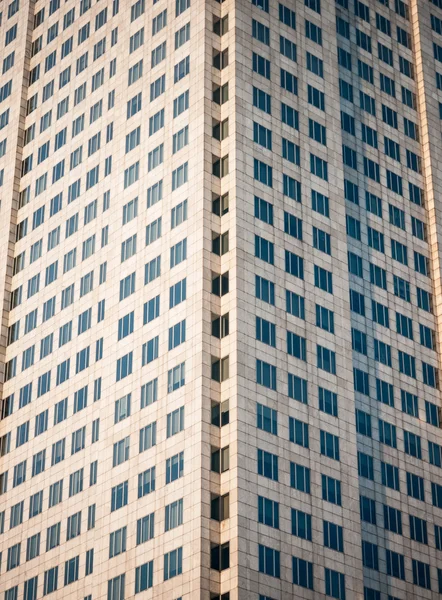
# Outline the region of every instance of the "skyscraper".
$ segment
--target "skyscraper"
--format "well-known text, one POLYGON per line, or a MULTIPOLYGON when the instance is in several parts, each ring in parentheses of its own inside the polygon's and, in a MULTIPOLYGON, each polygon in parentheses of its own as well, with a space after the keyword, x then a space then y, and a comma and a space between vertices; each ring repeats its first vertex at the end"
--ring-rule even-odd
POLYGON ((0 600, 36 600, 45 596, 67 600, 277 600, 302 599, 375 600, 436 599, 442 592, 442 444, 439 385, 442 281, 442 0, 304 0, 136 0, 0 0, 0 293, 1 319, 0 452, 0 600))

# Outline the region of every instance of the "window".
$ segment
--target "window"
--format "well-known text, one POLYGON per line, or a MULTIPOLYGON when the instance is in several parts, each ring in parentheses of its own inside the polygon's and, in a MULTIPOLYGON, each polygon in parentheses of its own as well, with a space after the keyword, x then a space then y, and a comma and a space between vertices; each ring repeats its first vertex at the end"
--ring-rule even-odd
POLYGON ((363 565, 368 568, 376 570, 379 570, 378 559, 378 547, 374 544, 370 543, 366 541, 362 541, 362 553, 363 565))
POLYGON ((285 271, 295 277, 302 279, 304 278, 304 267, 303 258, 298 256, 295 254, 286 250, 285 253, 285 271))
POLYGON ((303 512, 299 510, 291 509, 292 531, 292 535, 311 541, 312 539, 312 524, 311 515, 303 512))
MULTIPOLYGON (((323 60, 318 57, 314 55, 307 51, 306 56, 306 60, 307 70, 320 77, 323 78, 324 74, 323 67, 323 60)), ((287 51, 289 51, 289 48, 287 48, 287 44, 285 44, 285 54, 287 57, 287 51)), ((291 57, 289 54, 289 58, 291 57)))
POLYGON ((68 517, 67 522, 67 536, 66 540, 68 541, 80 535, 81 531, 81 511, 68 517))
MULTIPOLYGON (((165 74, 156 79, 150 86, 150 101, 152 102, 165 92, 165 74)), ((141 74, 135 73, 137 76, 137 80, 141 75, 141 74)))
POLYGON ((268 452, 259 449, 257 450, 258 458, 258 474, 278 482, 278 457, 268 452))
POLYGON ((190 0, 176 0, 176 17, 177 17, 187 10, 190 6, 190 0))
POLYGON ((130 416, 131 412, 131 395, 130 393, 126 395, 115 401, 114 420, 115 424, 120 422, 130 416))
MULTIPOLYGON (((336 571, 326 568, 325 569, 325 581, 326 595, 339 600, 345 600, 345 575, 336 571)), ((363 4, 356 0, 355 4, 363 4)))
POLYGON ((274 265, 274 244, 263 238, 259 236, 255 235, 255 256, 268 263, 274 265))
POLYGON ((384 444, 393 448, 397 448, 397 443, 396 426, 389 423, 383 420, 379 419, 378 423, 379 425, 379 441, 384 444))
POLYGON ((123 300, 135 292, 135 272, 126 277, 122 280, 120 280, 120 301, 123 300))
POLYGON ((188 163, 186 162, 172 172, 172 191, 174 191, 188 181, 188 163))
POLYGON ((289 417, 289 437, 290 441, 305 448, 309 448, 309 441, 308 424, 296 419, 289 417))
MULTIPOLYGON (((300 165, 300 147, 287 139, 283 138, 282 141, 282 150, 283 158, 294 164, 298 166, 300 165)), ((290 195, 286 193, 286 190, 284 190, 285 195, 290 195)))
POLYGON ((187 237, 173 246, 172 246, 170 250, 170 269, 176 266, 182 262, 187 259, 187 237))
POLYGON ((280 35, 280 53, 296 63, 297 57, 297 49, 296 44, 292 42, 286 38, 280 35))
POLYGON ((416 516, 411 515, 409 516, 410 530, 410 535, 411 539, 423 544, 428 544, 427 525, 426 521, 416 516))
POLYGON ((305 319, 305 305, 304 298, 293 292, 286 290, 286 311, 296 317, 303 319, 305 319))
POLYGON ((122 574, 108 581, 108 587, 107 600, 124 600, 125 596, 125 574, 122 574))
POLYGON ((280 578, 280 552, 271 548, 259 544, 258 548, 259 552, 259 572, 260 572, 273 577, 280 578))
POLYGON ((441 446, 437 444, 432 442, 428 442, 429 460, 430 464, 434 465, 440 468, 442 467, 442 448, 441 446))
POLYGON ((110 534, 109 547, 109 558, 112 558, 126 551, 126 546, 127 528, 123 527, 115 531, 110 534))
POLYGON ((6 570, 8 571, 19 566, 20 565, 20 561, 21 543, 17 543, 9 548, 8 549, 6 570))
POLYGON ((257 428, 266 431, 275 435, 277 435, 277 411, 269 408, 261 404, 257 403, 257 428))
POLYGON ((147 495, 155 490, 155 467, 149 469, 138 475, 138 499, 146 495, 147 495))
POLYGON ((65 569, 64 584, 65 586, 78 580, 79 576, 79 556, 77 556, 65 562, 65 569))
POLYGON ((316 265, 314 267, 314 276, 315 286, 327 292, 332 294, 333 292, 332 277, 332 273, 316 265))
POLYGON ((426 422, 436 427, 440 427, 439 418, 439 412, 438 407, 434 404, 427 401, 425 401, 426 422))
POLYGON ((57 464, 63 460, 64 460, 65 456, 65 438, 64 438, 53 444, 52 445, 52 455, 51 466, 57 464))
MULTIPOLYGON (((229 196, 228 192, 220 196, 213 194, 212 197, 212 210, 213 214, 221 217, 229 212, 229 196)), ((187 219, 187 212, 186 217, 187 219)))
POLYGON ((135 573, 135 594, 136 594, 151 588, 153 585, 153 560, 136 567, 135 573))
POLYGON ((24 505, 24 501, 20 501, 20 502, 12 506, 10 512, 10 529, 14 528, 23 523, 23 519, 24 505))
POLYGON ((45 570, 44 574, 43 595, 47 595, 57 590, 58 586, 58 566, 55 567, 53 567, 46 571, 45 570))
POLYGON ((230 546, 228 541, 227 543, 220 545, 211 544, 211 556, 210 567, 218 571, 222 571, 230 567, 230 546))
POLYGON ((183 476, 184 466, 184 452, 179 453, 166 460, 166 484, 168 484, 183 476))
POLYGON ((255 276, 255 297, 269 304, 274 305, 275 301, 275 296, 274 283, 264 278, 259 276, 255 276))
POLYGON ((282 89, 284 89, 293 94, 296 95, 298 94, 298 80, 296 76, 289 72, 283 69, 280 69, 280 85, 282 89))
POLYGON ((211 518, 219 522, 220 522, 229 518, 229 494, 225 494, 224 496, 218 496, 211 493, 211 518))
POLYGON ((165 145, 161 144, 148 153, 148 172, 154 169, 158 166, 163 163, 164 147, 165 145))
POLYGON ((72 433, 72 438, 71 453, 72 455, 80 451, 85 448, 85 444, 86 430, 84 426, 72 433))
POLYGON ((412 497, 418 500, 424 501, 424 479, 418 475, 408 472, 406 473, 407 485, 407 494, 412 497))
POLYGON ((310 85, 309 84, 307 88, 308 94, 308 103, 323 111, 325 110, 325 94, 319 90, 310 85))
POLYGON ((121 262, 127 260, 136 254, 137 239, 137 235, 135 234, 121 243, 121 262))
POLYGON ((222 315, 212 314, 212 324, 211 333, 215 338, 221 339, 229 334, 229 314, 222 315))
POLYGON ((257 360, 256 365, 257 379, 257 383, 266 387, 270 389, 276 390, 276 367, 270 364, 260 360, 257 360))
POLYGON ((271 96, 262 90, 261 90, 253 86, 253 106, 254 106, 267 113, 267 114, 271 114, 271 96))
POLYGON ((293 108, 281 102, 281 118, 282 122, 293 128, 297 130, 299 129, 299 113, 293 108))
POLYGON ((188 126, 186 126, 175 134, 173 136, 173 152, 174 154, 180 150, 189 143, 188 126))
POLYGON ((370 437, 372 436, 371 422, 371 418, 370 414, 356 408, 356 427, 357 433, 370 437))
POLYGON ((321 454, 330 458, 338 461, 340 460, 339 447, 339 437, 326 431, 320 430, 320 440, 321 454))
POLYGON ((327 254, 331 255, 331 238, 330 234, 320 229, 313 227, 313 247, 327 254))
POLYGON ((180 407, 180 408, 173 411, 167 415, 167 438, 168 438, 184 430, 184 407, 180 407))
POLYGON ((129 459, 130 439, 129 436, 113 444, 113 468, 121 464, 129 459))
POLYGON ((228 379, 229 377, 229 356, 219 359, 212 356, 211 359, 211 379, 220 383, 228 379))
POLYGON ((416 585, 425 589, 431 589, 430 565, 417 560, 413 558, 412 563, 413 583, 416 585))
POLYGON ((337 524, 326 521, 323 521, 323 533, 324 547, 326 547, 340 552, 344 552, 343 533, 343 528, 337 524))
POLYGON ((341 483, 337 480, 325 475, 321 475, 322 483, 322 499, 326 501, 341 506, 341 483))
POLYGON ((140 429, 139 440, 139 451, 140 453, 145 451, 156 445, 156 422, 154 422, 140 429))
MULTIPOLYGON (((158 317, 160 313, 160 296, 156 296, 144 304, 143 309, 143 324, 146 324, 152 321, 158 317)), ((132 329, 133 332, 133 326, 132 329)))
MULTIPOLYGON (((175 50, 176 50, 186 43, 190 38, 190 22, 189 22, 178 30, 175 34, 175 50)), ((222 31, 220 28, 220 36, 224 31, 225 25, 229 23, 228 22, 227 17, 219 21, 221 27, 222 22, 222 31)), ((215 24, 214 27, 215 29, 215 24)))
MULTIPOLYGON (((270 29, 266 26, 252 18, 252 37, 265 44, 270 47, 270 29)), ((219 24, 218 27, 219 29, 219 24)))
MULTIPOLYGON (((301 587, 313 590, 313 564, 303 559, 292 557, 292 583, 301 587)), ((268 597, 260 596, 260 600, 265 600, 268 597)))
POLYGON ((321 411, 336 417, 338 413, 337 408, 337 394, 326 389, 320 387, 318 388, 319 402, 319 408, 321 411))
POLYGON ((287 175, 283 174, 283 194, 288 197, 297 202, 301 202, 301 183, 291 177, 287 175))
POLYGON ((185 384, 185 363, 182 363, 168 371, 168 393, 170 393, 181 387, 185 384))
POLYGON ((132 372, 133 353, 131 352, 117 360, 116 369, 116 380, 117 382, 131 374, 132 372))
POLYGON ((297 358, 301 360, 306 360, 306 339, 298 335, 291 332, 287 331, 287 350, 288 354, 297 358))
MULTIPOLYGON (((182 556, 183 552, 182 547, 167 553, 164 556, 164 582, 182 573, 182 556)), ((178 3, 181 0, 177 0, 178 3)))
POLYGON ((111 493, 111 512, 115 511, 124 506, 128 504, 128 482, 126 481, 113 487, 111 493))
POLYGON ((310 172, 320 178, 328 182, 328 163, 324 160, 314 154, 310 153, 310 172))

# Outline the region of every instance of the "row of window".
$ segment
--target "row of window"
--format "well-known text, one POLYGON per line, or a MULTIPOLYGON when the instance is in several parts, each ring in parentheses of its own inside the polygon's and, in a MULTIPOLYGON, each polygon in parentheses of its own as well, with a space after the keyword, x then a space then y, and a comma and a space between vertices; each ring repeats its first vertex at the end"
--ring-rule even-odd
MULTIPOLYGON (((275 265, 275 254, 274 243, 260 236, 255 235, 255 256, 271 265, 275 265)), ((300 279, 304 280, 304 258, 286 249, 284 255, 286 272, 300 279)), ((333 295, 333 273, 314 264, 314 286, 333 295)), ((370 262, 369 276, 370 283, 387 291, 387 271, 374 263, 370 262)), ((348 269, 350 273, 364 279, 363 262, 361 257, 352 252, 348 252, 348 269)), ((394 285, 395 295, 402 298, 404 293, 408 290, 407 296, 403 298, 410 303, 410 286, 408 282, 398 276, 394 276, 394 285)), ((425 256, 415 251, 415 271, 429 277, 429 261, 425 256)), ((417 288, 418 307, 428 311, 431 311, 431 294, 421 288, 417 288)), ((299 219, 294 218, 285 220, 292 227, 292 231, 299 235, 300 229, 299 219)), ((317 242, 322 242, 326 250, 327 236, 321 238, 317 233, 317 242)))
MULTIPOLYGON (((167 438, 177 434, 184 429, 184 408, 182 407, 167 414, 167 438)), ((156 421, 140 429, 139 436, 139 451, 142 452, 156 445, 156 421)), ((130 393, 115 401, 114 419, 117 424, 131 415, 132 401, 130 393)), ((130 435, 113 445, 113 468, 129 459, 130 435)), ((158 382, 157 378, 142 387, 141 392, 141 408, 148 406, 157 400, 157 392, 158 382)), ((86 441, 86 425, 72 432, 71 439, 71 455, 84 449, 86 441)), ((66 438, 63 438, 52 444, 51 461, 51 467, 65 459, 66 451, 66 438)), ((35 416, 34 427, 34 437, 41 435, 48 429, 49 421, 49 408, 35 416)), ((29 442, 31 425, 29 420, 22 423, 17 427, 15 449, 29 442)), ((74 404, 73 415, 87 407, 88 393, 88 385, 74 394, 74 404)), ((67 418, 68 399, 66 398, 54 405, 54 426, 63 421, 67 418)), ((46 456, 46 450, 42 450, 33 456, 32 463, 32 477, 45 470, 46 456)), ((11 449, 11 432, 7 432, 0 437, 0 457, 8 454, 11 449)), ((92 444, 99 440, 99 433, 100 419, 95 419, 92 424, 92 444)))
MULTIPOLYGON (((136 546, 142 544, 154 538, 155 524, 155 514, 151 513, 137 520, 136 525, 136 546)), ((167 532, 183 524, 183 500, 181 499, 166 505, 165 510, 165 522, 164 531, 167 532)), ((127 543, 127 527, 125 526, 109 534, 109 559, 125 552, 127 543)), ((68 517, 66 523, 66 541, 69 541, 81 535, 82 525, 82 510, 68 517)), ((61 545, 61 535, 62 523, 59 522, 47 528, 46 535, 46 552, 61 545)), ((28 537, 26 545, 26 562, 40 555, 41 532, 28 537)), ((10 529, 14 528, 23 523, 24 502, 22 501, 10 508, 10 529)), ((38 500, 42 495, 42 491, 31 498, 29 518, 36 516, 40 512, 33 507, 38 506, 38 500)), ((95 504, 87 510, 87 530, 93 529, 95 525, 95 504)), ((4 532, 4 511, 1 515, 0 530, 4 532)), ((155 490, 155 480, 153 480, 152 489, 155 490)))
MULTIPOLYGON (((158 379, 156 378, 141 386, 140 404, 141 410, 158 400, 158 379)), ((185 363, 181 363, 168 371, 168 394, 185 385, 185 363)), ((132 415, 132 394, 129 393, 115 401, 115 424, 132 415)), ((88 385, 74 393, 73 415, 88 406, 88 385)), ((66 419, 68 415, 68 397, 54 404, 54 426, 66 419)), ((168 418, 168 432, 171 436, 179 432, 183 426, 183 413, 174 411, 168 418)), ((47 431, 49 416, 48 409, 37 415, 35 419, 35 437, 47 431)), ((72 454, 84 448, 86 433, 85 427, 73 432, 72 439, 72 454)), ((30 424, 28 420, 17 428, 16 448, 29 440, 30 424)), ((12 414, 14 406, 14 394, 1 401, 1 415, 2 419, 12 414)), ((28 384, 20 390, 19 408, 26 406, 32 399, 32 384, 28 384)), ((33 459, 33 474, 37 474, 44 470, 45 460, 45 449, 35 455, 33 459)), ((26 479, 26 461, 24 461, 14 468, 14 487, 26 479)), ((2 456, 10 450, 10 432, 0 438, 0 447, 2 456)), ((101 378, 94 380, 93 391, 93 402, 101 400, 101 378)), ((92 423, 92 444, 99 439, 99 418, 92 423)), ((63 440, 54 445, 52 454, 57 462, 64 447, 63 440)), ((151 441, 156 437, 152 427, 143 430, 140 440, 150 439, 151 441)), ((7 486, 7 473, 3 473, 0 477, 2 484, 0 488, 1 493, 5 493, 7 486)))
MULTIPOLYGON (((170 263, 171 269, 187 259, 187 238, 184 239, 172 246, 170 250, 170 263)), ((145 285, 160 275, 161 271, 161 255, 145 264, 145 285)), ((120 302, 134 292, 135 286, 135 272, 121 281, 120 286, 120 302)), ((82 277, 80 281, 80 297, 84 296, 94 288, 94 270, 82 277)), ((45 276, 45 286, 49 285, 58 278, 58 260, 46 267, 45 276)), ((122 243, 122 257, 125 261, 134 253, 136 236, 122 243)), ((95 234, 83 243, 82 252, 83 260, 95 252, 95 234)), ((76 284, 72 284, 62 292, 62 309, 72 303, 76 284), (69 299, 65 298, 68 293, 69 299)), ((40 273, 28 280, 28 298, 32 296, 39 291, 40 283, 40 273)), ((23 296, 23 285, 21 285, 11 293, 11 310, 22 303, 23 296)), ((63 263, 64 267, 68 267, 64 272, 68 271, 76 265, 76 250, 74 249, 65 255, 63 263)), ((51 305, 48 309, 46 301, 43 310, 43 322, 55 314, 55 297, 50 300, 51 305), (49 315, 46 319, 44 317, 49 309, 49 315)), ((183 203, 171 210, 175 213, 176 224, 187 214, 186 205, 183 203)), ((99 285, 106 281, 107 267, 107 262, 100 264, 99 275, 99 285)), ((24 266, 25 256, 25 251, 18 256, 22 258, 15 261, 16 272, 20 272, 24 266)), ((159 230, 157 226, 152 231, 152 225, 146 234, 149 244, 158 234, 159 230)), ((108 226, 102 230, 102 248, 108 244, 108 226)), ((36 325, 38 309, 34 309, 32 319, 33 329, 36 325)), ((78 227, 78 213, 75 213, 72 223, 78 227)), ((42 245, 40 240, 38 244, 40 251, 42 245)), ((104 317, 104 303, 102 308, 104 317)), ((67 224, 71 224, 70 218, 67 224)))
MULTIPOLYGON (((170 287, 169 298, 169 308, 172 308, 185 300, 187 291, 186 278, 176 283, 170 287)), ((143 324, 147 324, 159 316, 160 312, 160 296, 156 296, 144 304, 143 311, 143 324)), ((133 311, 125 316, 120 318, 118 322, 118 340, 122 339, 134 331, 134 313, 133 311)), ((77 335, 80 335, 92 327, 92 307, 78 315, 78 320, 77 335)), ((62 347, 72 340, 73 326, 72 320, 59 327, 58 343, 58 347, 62 347)), ((44 358, 53 351, 54 343, 54 332, 44 337, 40 343, 40 359, 44 358)), ((38 307, 26 315, 24 333, 25 335, 33 330, 37 327, 38 319, 38 307)), ((19 339, 20 331, 20 320, 9 326, 8 344, 13 343, 19 339)), ((105 314, 105 300, 101 300, 97 306, 97 322, 101 322, 104 318, 105 314)), ((50 317, 54 316, 54 312, 48 316, 47 311, 43 311, 43 322, 47 321, 50 317)), ((35 356, 35 350, 28 353, 35 356)), ((55 296, 52 300, 55 306, 55 296)), ((184 338, 185 336, 185 324, 184 326, 184 338)), ((174 343, 169 345, 174 347, 174 343)), ((20 407, 25 404, 20 403, 20 407)))
MULTIPOLYGON (((40 291, 40 284, 49 285, 58 278, 58 259, 46 267, 45 273, 38 273, 27 281, 27 300, 40 291)), ((187 219, 187 200, 183 200, 171 209, 171 229, 174 229, 187 219)), ((146 226, 146 232, 145 243, 147 247, 162 236, 162 218, 160 217, 146 226)), ((137 252, 137 233, 121 243, 121 263, 132 257, 137 252)), ((86 260, 95 253, 96 245, 96 233, 83 241, 81 248, 81 261, 86 260)), ((77 266, 77 248, 73 248, 63 256, 63 275, 77 266)), ((136 217, 138 210, 138 197, 123 206, 123 224, 136 217)), ((51 250, 61 243, 61 225, 48 232, 47 245, 47 251, 51 250)), ((42 256, 43 250, 43 238, 31 245, 29 251, 29 264, 32 264, 42 256)), ((179 263, 182 252, 186 252, 182 241, 170 248, 170 264, 174 266, 179 263)), ((97 199, 84 207, 84 221, 85 225, 97 218, 97 199)), ((79 226, 79 213, 77 212, 66 221, 66 238, 76 233, 79 226)), ((20 273, 26 266, 26 249, 15 257, 13 267, 13 274, 20 273)), ((44 222, 45 206, 34 212, 33 224, 36 228, 44 222)), ((16 234, 22 238, 27 235, 28 227, 28 219, 26 218, 17 225, 16 234)), ((108 225, 101 229, 101 248, 105 247, 109 242, 108 225)), ((36 327, 37 311, 32 311, 35 316, 32 327, 25 326, 25 333, 36 327)), ((105 280, 104 267, 107 263, 100 266, 100 285, 105 280)), ((17 322, 14 326, 14 335, 9 339, 14 340, 20 335, 17 322)), ((15 292, 17 304, 21 301, 22 291, 15 292)), ((24 286, 20 286, 17 290, 22 290, 24 286)))
MULTIPOLYGON (((284 232, 303 242, 303 221, 290 213, 284 211, 284 232)), ((313 225, 312 230, 313 247, 331 256, 331 234, 313 225)), ((256 196, 255 197, 255 217, 273 226, 274 205, 256 196)), ((367 225, 367 238, 368 246, 373 249, 385 254, 385 234, 372 227, 367 225)), ((408 267, 408 250, 406 245, 392 238, 391 243, 391 257, 408 267)), ((346 223, 348 236, 358 241, 362 241, 361 221, 347 214, 346 223)), ((390 215, 390 223, 396 225, 405 231, 405 212, 389 203, 390 215)), ((414 250, 414 265, 417 272, 428 275, 429 271, 429 260, 421 253, 414 250)), ((412 216, 412 226, 413 236, 423 241, 426 236, 426 228, 424 222, 412 216)), ((267 262, 274 263, 274 243, 268 242, 270 248, 267 262)), ((260 241, 259 246, 263 246, 260 241)))
MULTIPOLYGON (((270 280, 256 276, 255 293, 257 297, 270 304, 275 304, 275 294, 274 285, 270 280)), ((270 345, 275 345, 276 337, 276 330, 274 324, 257 317, 256 332, 256 338, 270 345)), ((306 353, 306 339, 288 331, 287 336, 287 351, 292 355, 305 361, 306 353)), ((304 300, 302 296, 286 290, 286 310, 295 316, 305 319, 304 308, 304 300)), ((416 379, 416 358, 402 351, 398 351, 398 364, 400 372, 416 379)), ((334 323, 333 312, 317 304, 316 311, 316 325, 333 333, 334 329, 334 323)), ((335 369, 334 353, 318 345, 317 350, 318 366, 325 367, 332 373, 335 369)), ((391 366, 391 347, 380 340, 375 340, 374 348, 376 360, 391 366)), ((424 383, 433 387, 438 387, 438 373, 437 368, 422 361, 422 374, 424 383)), ((350 300, 351 310, 365 316, 365 299, 363 295, 350 289, 350 300)), ((389 326, 388 313, 388 308, 372 300, 373 306, 373 319, 382 325, 389 326)), ((356 368, 355 375, 355 389, 369 395, 369 385, 368 374, 356 368)), ((331 273, 322 273, 319 267, 315 271, 315 286, 328 291, 331 287, 331 273)), ((269 366, 265 370, 268 375, 260 376, 261 367, 257 372, 258 379, 267 382, 263 384, 276 390, 276 367, 269 366)), ((362 350, 365 354, 366 340, 364 345, 364 333, 353 329, 353 348, 362 350)), ((292 266, 290 252, 285 264, 290 268, 289 272, 299 277, 303 272, 303 263, 294 255, 298 260, 292 266)), ((426 347, 432 348, 434 337, 425 325, 420 330, 422 343, 426 347)), ((403 328, 410 326, 410 319, 398 313, 399 332, 403 333, 411 330, 403 328)))
MULTIPOLYGON (((292 583, 311 590, 314 589, 313 571, 314 567, 313 563, 300 558, 292 557, 292 583)), ((273 577, 280 578, 281 574, 280 563, 280 551, 259 544, 259 571, 273 577)), ((325 592, 327 596, 341 600, 346 600, 345 574, 325 567, 324 571, 325 583, 325 592)), ((422 588, 431 590, 430 565, 416 559, 411 560, 413 584, 422 588)), ((387 575, 405 580, 404 556, 388 549, 386 553, 387 565, 387 575)), ((363 564, 368 568, 372 568, 378 564, 377 546, 364 541, 362 546, 363 564)), ((364 600, 380 600, 380 592, 375 589, 364 587, 364 600)), ((438 592, 442 591, 442 569, 438 569, 438 592)))
MULTIPOLYGON (((80 556, 78 555, 64 562, 64 578, 61 577, 61 569, 58 565, 45 571, 43 577, 43 596, 52 593, 62 586, 67 586, 79 580, 80 574, 80 556)), ((166 581, 182 573, 183 563, 183 549, 181 547, 164 554, 163 581, 166 581)), ((137 594, 151 588, 153 584, 154 561, 152 560, 135 568, 135 586, 134 593, 137 594)), ((125 573, 108 580, 107 600, 125 600, 125 573)), ((20 565, 21 542, 8 549, 7 564, 7 571, 20 565)), ((26 600, 36 599, 39 582, 37 575, 24 582, 24 596, 26 600)), ((85 576, 93 574, 94 564, 94 548, 86 551, 85 560, 85 576)), ((18 596, 18 585, 5 591, 5 600, 16 600, 18 596)), ((89 595, 84 600, 91 600, 93 596, 89 595)))
MULTIPOLYGON (((257 474, 275 481, 279 481, 279 456, 258 448, 257 453, 257 474)), ((297 463, 290 462, 290 470, 289 474, 291 487, 307 494, 311 494, 311 472, 309 468, 297 463)), ((321 480, 322 500, 341 506, 342 502, 341 489, 341 481, 321 473, 321 480)), ((382 485, 400 492, 400 477, 399 468, 387 462, 380 461, 380 478, 382 485)), ((406 482, 407 496, 425 502, 425 482, 422 476, 406 471, 406 482)), ((358 451, 358 468, 360 477, 374 481, 374 457, 358 451)), ((431 482, 431 492, 432 506, 442 508, 442 486, 435 482, 431 482)))
MULTIPOLYGON (((279 503, 259 495, 258 500, 258 522, 279 530, 280 523, 279 514, 279 503)), ((291 534, 305 540, 312 541, 312 515, 301 510, 291 508, 291 534)), ((344 552, 344 542, 343 527, 323 519, 323 546, 339 552, 344 552)), ((402 513, 399 509, 383 504, 383 528, 399 535, 403 535, 402 513)), ((428 546, 427 522, 417 516, 409 515, 409 534, 411 539, 428 546)), ((360 496, 360 503, 361 519, 365 522, 376 525, 379 515, 376 511, 376 505, 375 501, 365 496, 360 496)), ((366 563, 369 554, 377 554, 377 546, 363 542, 364 566, 370 566, 366 563)), ((434 525, 435 544, 437 549, 442 549, 442 526, 434 525)))
MULTIPOLYGON (((265 431, 274 435, 278 435, 277 411, 257 403, 257 428, 265 431)), ((289 417, 289 441, 309 449, 309 425, 301 420, 289 417)), ((339 437, 329 432, 320 429, 320 454, 339 461, 339 437)), ((289 397, 308 405, 307 380, 303 379, 298 376, 289 375, 289 397)), ((378 430, 379 442, 387 445, 393 448, 397 448, 397 426, 382 419, 378 419, 378 430)), ((422 459, 422 445, 420 436, 404 428, 403 434, 404 452, 416 458, 422 459)), ((318 390, 319 410, 337 417, 337 398, 335 394, 320 387, 318 390)), ((370 414, 360 409, 356 409, 356 431, 361 435, 372 438, 372 418, 370 414)), ((417 417, 418 400, 416 395, 401 390, 403 412, 412 416, 417 417)), ((425 405, 427 422, 439 428, 439 414, 438 407, 426 400, 425 405)), ((441 447, 433 442, 428 442, 428 455, 432 465, 441 466, 441 447)))
MULTIPOLYGON (((165 481, 166 485, 182 477, 184 473, 184 452, 181 452, 166 460, 166 470, 165 481)), ((128 504, 128 480, 115 486, 111 489, 111 512, 119 509, 128 504)), ((138 499, 155 490, 155 466, 138 475, 138 499)), ((83 491, 85 480, 85 469, 83 467, 69 475, 68 496, 69 498, 83 491)), ((48 497, 48 509, 63 501, 63 479, 50 485, 48 497)), ((27 459, 14 466, 12 487, 16 487, 26 481, 27 469, 27 459)), ((43 511, 43 490, 33 495, 30 500, 30 518, 43 511)), ((43 472, 45 464, 45 451, 41 451, 33 457, 33 476, 43 472)), ((90 463, 89 486, 97 484, 98 468, 98 460, 90 463)), ((8 490, 8 470, 0 475, 0 491, 3 495, 8 490)), ((152 437, 152 428, 144 430, 141 435, 143 447, 145 443, 151 443, 152 437)), ((16 510, 20 511, 20 502, 16 510)), ((4 524, 4 512, 2 520, 4 524)))

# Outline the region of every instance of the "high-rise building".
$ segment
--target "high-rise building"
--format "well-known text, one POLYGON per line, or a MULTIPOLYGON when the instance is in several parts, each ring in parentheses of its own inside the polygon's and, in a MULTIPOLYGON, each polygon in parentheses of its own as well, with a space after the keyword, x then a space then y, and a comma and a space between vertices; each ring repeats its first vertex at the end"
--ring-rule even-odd
POLYGON ((0 366, 0 600, 125 600, 132 598, 164 600, 380 600, 437 599, 442 592, 442 436, 440 428, 440 349, 442 325, 442 0, 223 0, 0 0, 0 366))

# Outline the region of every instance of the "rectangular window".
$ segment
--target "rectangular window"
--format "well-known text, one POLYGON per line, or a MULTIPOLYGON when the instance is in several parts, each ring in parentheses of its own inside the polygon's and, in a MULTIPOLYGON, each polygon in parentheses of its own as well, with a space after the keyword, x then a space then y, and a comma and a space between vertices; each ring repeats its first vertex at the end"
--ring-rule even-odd
POLYGON ((297 490, 305 493, 310 494, 310 469, 301 465, 293 463, 290 463, 290 483, 291 487, 297 490))
POLYGON ((165 506, 165 530, 166 532, 179 526, 183 524, 183 498, 165 506))
POLYGON ((255 297, 274 306, 275 302, 275 296, 274 283, 264 278, 259 276, 255 276, 255 297))
POLYGON ((263 386, 276 391, 276 367, 270 364, 260 360, 256 360, 256 373, 257 383, 263 386))
POLYGON ((321 475, 322 481, 322 499, 329 502, 341 506, 341 485, 340 481, 325 475, 321 475))
POLYGON ((257 428, 265 431, 272 434, 277 435, 277 411, 269 408, 257 402, 257 428))
POLYGON ((184 451, 179 453, 166 460, 166 485, 174 481, 183 476, 184 468, 184 451))
MULTIPOLYGON (((155 466, 149 469, 138 475, 138 498, 141 498, 156 490, 155 489, 155 466)), ((137 532, 137 544, 141 543, 138 539, 138 530, 137 532)), ((152 538, 153 536, 153 522, 152 524, 152 538)), ((152 516, 152 522, 153 520, 153 514, 152 516)), ((150 539, 149 537, 146 539, 150 539)), ((143 521, 144 519, 140 520, 143 521)), ((138 521, 137 528, 138 528, 138 521)))

